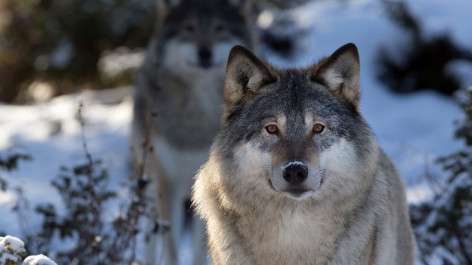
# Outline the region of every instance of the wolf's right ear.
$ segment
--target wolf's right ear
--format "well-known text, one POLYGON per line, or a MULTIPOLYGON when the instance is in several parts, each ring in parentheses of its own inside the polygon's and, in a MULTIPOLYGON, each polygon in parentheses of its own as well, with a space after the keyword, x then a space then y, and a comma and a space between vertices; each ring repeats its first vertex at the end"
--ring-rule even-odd
POLYGON ((163 22, 167 16, 169 9, 171 9, 175 7, 180 4, 183 0, 156 0, 156 7, 157 19, 159 23, 159 24, 163 22))
POLYGON ((255 56, 252 52, 241 46, 234 46, 230 52, 226 70, 226 76, 224 88, 224 97, 226 108, 228 109, 240 104, 243 100, 249 96, 258 92, 260 88, 269 83, 274 81, 276 77, 275 73, 271 70, 270 66, 265 63, 255 56))

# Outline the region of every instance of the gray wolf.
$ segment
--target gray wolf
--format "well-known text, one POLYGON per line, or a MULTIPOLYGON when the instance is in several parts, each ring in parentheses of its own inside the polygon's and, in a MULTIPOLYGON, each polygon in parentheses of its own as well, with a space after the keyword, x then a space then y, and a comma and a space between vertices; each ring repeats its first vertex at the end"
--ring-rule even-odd
MULTIPOLYGON (((147 231, 156 230, 146 237, 145 256, 147 264, 163 264, 170 265, 179 264, 178 251, 181 247, 181 239, 188 211, 185 206, 190 199, 190 191, 195 173, 207 158, 211 142, 218 130, 223 100, 223 88, 226 60, 231 48, 237 44, 252 48, 255 43, 250 19, 248 14, 249 1, 203 0, 186 0, 169 3, 162 1, 157 2, 158 14, 156 30, 150 41, 146 55, 144 64, 138 74, 134 96, 134 114, 132 124, 132 157, 135 165, 144 165, 148 170, 151 182, 148 189, 150 198, 156 201, 157 206, 151 215, 152 222, 147 225, 147 231), (170 228, 169 233, 162 229, 167 223, 170 228)), ((193 264, 205 264, 207 259, 204 226, 198 219, 192 223, 194 254, 193 264)))
POLYGON ((225 107, 222 127, 212 146, 209 158, 197 175, 193 190, 193 202, 206 224, 211 258, 214 265, 289 265, 346 264, 414 265, 415 245, 408 214, 403 184, 392 163, 378 146, 373 133, 359 112, 359 56, 355 45, 347 44, 316 64, 304 68, 278 69, 262 61, 243 47, 234 47, 229 56, 224 91, 225 107))

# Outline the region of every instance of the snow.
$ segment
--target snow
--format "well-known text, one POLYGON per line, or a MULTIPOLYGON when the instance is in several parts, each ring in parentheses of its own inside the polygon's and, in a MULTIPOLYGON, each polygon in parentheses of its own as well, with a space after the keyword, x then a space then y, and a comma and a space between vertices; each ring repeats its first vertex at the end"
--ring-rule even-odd
POLYGON ((8 261, 17 263, 16 262, 20 261, 20 255, 24 253, 25 253, 24 243, 18 238, 10 236, 6 235, 8 236, 2 237, 0 237, 0 264, 6 264, 8 261))
MULTIPOLYGON (((358 0, 354 1, 317 1, 291 11, 299 27, 306 29, 306 36, 299 39, 300 52, 291 60, 284 59, 267 51, 263 52, 271 63, 284 67, 309 65, 347 43, 354 42, 359 49, 361 64, 361 111, 376 134, 380 145, 395 163, 407 186, 407 195, 409 203, 417 203, 432 197, 431 183, 425 175, 441 175, 442 169, 435 164, 436 159, 458 150, 462 143, 453 139, 455 127, 454 122, 461 119, 463 114, 453 99, 429 91, 406 95, 391 94, 376 78, 375 58, 379 48, 386 47, 394 51, 400 49, 405 37, 401 30, 389 20, 380 0, 358 0)), ((100 92, 85 92, 55 98, 48 102, 28 106, 0 105, 0 154, 19 152, 32 155, 33 161, 20 161, 18 170, 10 173, 0 172, 1 176, 7 179, 10 187, 21 186, 30 202, 30 207, 42 202, 59 202, 59 196, 49 182, 59 173, 60 166, 73 166, 85 161, 80 134, 80 125, 76 118, 79 102, 84 102, 83 114, 85 122, 85 131, 89 149, 93 157, 102 160, 111 177, 110 186, 118 188, 120 180, 128 175, 129 127, 132 113, 131 90, 125 89, 100 92)), ((464 0, 443 1, 439 0, 409 0, 413 13, 421 18, 429 34, 446 33, 464 47, 472 47, 472 35, 470 31, 470 13, 472 2, 464 0)), ((33 213, 29 213, 18 223, 18 217, 11 209, 18 197, 11 188, 7 193, 0 192, 0 232, 21 237, 24 226, 30 231, 38 230, 41 220, 33 213)), ((462 76, 468 86, 472 86, 471 64, 456 61, 448 67, 462 76)))
POLYGON ((281 167, 283 171, 284 170, 288 167, 295 165, 297 165, 304 166, 305 164, 305 163, 298 161, 292 161, 288 163, 281 167))
POLYGON ((6 264, 7 261, 11 261, 18 262, 18 258, 15 256, 9 253, 4 253, 0 252, 2 255, 0 257, 0 264, 6 264))
POLYGON ((37 255, 31 256, 30 256, 25 259, 23 265, 57 265, 57 264, 46 256, 42 254, 37 255))
MULTIPOLYGON (((72 167, 85 162, 80 133, 80 125, 76 118, 79 102, 84 102, 83 117, 85 121, 85 131, 88 147, 94 159, 101 159, 111 178, 110 184, 117 189, 120 181, 128 175, 128 140, 129 122, 131 118, 131 101, 129 89, 95 92, 84 92, 73 95, 55 98, 49 102, 30 106, 0 105, 0 113, 8 113, 8 115, 0 115, 0 147, 2 158, 5 154, 21 152, 32 155, 32 161, 19 161, 19 170, 10 173, 0 172, 1 176, 6 178, 11 188, 5 193, 0 192, 0 232, 21 237, 21 233, 16 214, 11 211, 17 197, 12 187, 19 186, 23 189, 33 209, 36 204, 47 202, 57 202, 59 198, 57 192, 50 184, 51 180, 58 175, 60 166, 72 167), (124 100, 118 104, 111 104, 110 100, 119 101, 115 99, 119 94, 124 100)), ((40 220, 32 215, 26 214, 22 220, 26 227, 38 227, 40 220)))
POLYGON ((11 236, 8 235, 4 237, 0 237, 0 249, 4 250, 3 249, 17 253, 24 253, 25 251, 24 245, 23 241, 18 238, 11 236))
POLYGON ((104 53, 101 57, 100 61, 98 62, 98 66, 100 70, 105 76, 110 77, 118 76, 117 75, 126 71, 131 71, 139 68, 144 60, 144 52, 141 48, 136 51, 130 51, 128 48, 121 47, 113 51, 104 53))
POLYGON ((453 36, 456 42, 463 47, 469 47, 472 43, 472 34, 470 34, 470 10, 472 10, 472 1, 454 0, 449 0, 446 5, 443 0, 420 0, 418 1, 408 1, 408 4, 413 14, 421 18, 422 22, 421 26, 430 34, 435 33, 447 33, 453 36))

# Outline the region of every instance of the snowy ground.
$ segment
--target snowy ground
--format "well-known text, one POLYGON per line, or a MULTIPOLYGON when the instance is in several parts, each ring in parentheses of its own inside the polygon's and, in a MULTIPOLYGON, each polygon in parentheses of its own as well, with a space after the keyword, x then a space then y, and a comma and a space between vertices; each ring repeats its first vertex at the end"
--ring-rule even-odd
MULTIPOLYGON (((376 80, 375 57, 379 47, 386 46, 392 49, 402 45, 403 33, 389 21, 380 1, 370 0, 350 1, 319 1, 293 11, 299 26, 307 29, 307 35, 300 40, 300 53, 290 62, 269 53, 268 60, 278 66, 298 66, 310 64, 348 42, 354 42, 359 49, 361 60, 361 78, 362 90, 361 109, 377 136, 380 144, 396 164, 408 187, 408 200, 412 203, 425 199, 430 193, 428 182, 423 174, 427 171, 440 174, 440 168, 433 165, 434 159, 457 150, 462 144, 453 140, 454 122, 462 117, 460 110, 452 99, 430 92, 423 92, 405 96, 392 94, 376 80)), ((117 92, 122 101, 112 99, 117 93, 101 93, 98 99, 89 92, 55 98, 49 102, 31 106, 0 105, 0 155, 19 150, 32 156, 34 161, 20 162, 20 169, 10 174, 0 173, 7 177, 10 187, 21 186, 32 204, 59 200, 55 190, 50 184, 50 180, 58 174, 60 166, 73 166, 85 161, 80 136, 80 127, 76 117, 79 101, 83 101, 86 135, 90 151, 94 157, 102 159, 108 167, 112 179, 109 185, 117 185, 128 173, 128 139, 132 102, 125 89, 117 92)), ((466 47, 472 47, 472 35, 470 31, 470 13, 472 2, 464 0, 441 1, 437 0, 410 1, 413 13, 423 18, 424 26, 432 33, 449 31, 456 41, 466 47)), ((11 209, 16 195, 10 191, 5 193, 0 192, 0 231, 21 238, 20 223, 29 230, 37 230, 40 220, 34 215, 19 221, 11 209)), ((471 65, 461 67, 470 76, 471 65)))

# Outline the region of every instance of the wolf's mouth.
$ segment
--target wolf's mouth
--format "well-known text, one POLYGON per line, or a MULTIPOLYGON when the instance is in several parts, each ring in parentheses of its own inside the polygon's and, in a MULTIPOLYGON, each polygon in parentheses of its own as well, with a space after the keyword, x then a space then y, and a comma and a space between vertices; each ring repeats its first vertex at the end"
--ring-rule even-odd
POLYGON ((286 192, 295 197, 299 197, 303 195, 305 193, 310 191, 312 190, 300 188, 292 188, 290 189, 284 190, 284 192, 286 192))

